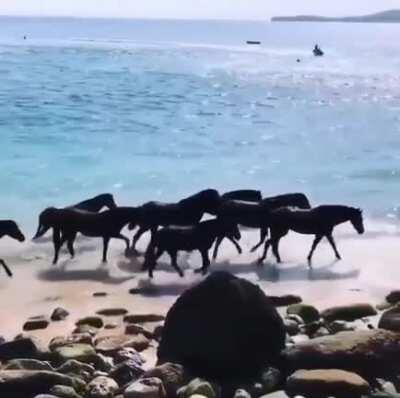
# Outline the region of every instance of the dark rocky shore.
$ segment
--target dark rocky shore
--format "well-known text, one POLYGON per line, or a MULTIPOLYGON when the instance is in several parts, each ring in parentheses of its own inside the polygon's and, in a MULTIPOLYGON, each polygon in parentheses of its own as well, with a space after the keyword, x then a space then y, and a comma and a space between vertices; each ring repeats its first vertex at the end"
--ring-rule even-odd
MULTIPOLYGON (((332 397, 400 397, 400 321, 400 292, 391 292, 377 309, 366 302, 330 308, 320 313, 316 308, 296 296, 268 297, 257 285, 224 272, 217 272, 183 293, 165 315, 159 314, 128 313, 125 308, 106 308, 79 320, 74 330, 64 336, 56 336, 46 345, 35 336, 36 331, 49 328, 53 322, 61 322, 71 315, 62 308, 56 308, 48 318, 42 316, 29 319, 22 327, 23 332, 11 341, 0 340, 0 398, 154 398, 175 397, 184 398, 253 397, 278 398, 302 396, 307 398, 332 397)), ((93 298, 104 297, 104 293, 97 292, 93 298)))

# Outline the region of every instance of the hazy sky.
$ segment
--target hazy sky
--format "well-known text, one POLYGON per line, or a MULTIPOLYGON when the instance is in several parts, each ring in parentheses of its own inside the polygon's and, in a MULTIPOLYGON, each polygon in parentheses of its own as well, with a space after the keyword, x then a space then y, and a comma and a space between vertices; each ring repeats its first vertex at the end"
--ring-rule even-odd
POLYGON ((350 15, 361 14, 395 8, 400 8, 400 0, 336 0, 332 1, 326 0, 0 0, 0 14, 7 15, 57 15, 80 16, 164 18, 207 18, 248 19, 265 19, 275 15, 298 14, 350 15))

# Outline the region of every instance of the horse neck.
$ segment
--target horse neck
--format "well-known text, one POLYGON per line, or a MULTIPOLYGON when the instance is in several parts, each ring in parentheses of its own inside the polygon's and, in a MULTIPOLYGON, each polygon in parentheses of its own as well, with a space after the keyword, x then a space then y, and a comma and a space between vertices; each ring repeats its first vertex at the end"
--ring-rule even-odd
POLYGON ((114 209, 108 210, 108 213, 113 219, 121 221, 121 223, 125 223, 126 224, 130 222, 135 218, 136 218, 138 213, 137 208, 133 207, 119 207, 114 209))
POLYGON ((351 207, 343 206, 335 206, 331 208, 332 217, 332 221, 334 225, 338 225, 346 222, 351 220, 353 214, 353 210, 351 207))
POLYGON ((4 221, 0 221, 0 238, 4 236, 8 235, 9 229, 7 223, 4 221))
POLYGON ((205 236, 209 237, 210 239, 214 240, 219 236, 221 232, 220 230, 220 226, 217 220, 209 220, 199 224, 200 229, 201 229, 205 236))

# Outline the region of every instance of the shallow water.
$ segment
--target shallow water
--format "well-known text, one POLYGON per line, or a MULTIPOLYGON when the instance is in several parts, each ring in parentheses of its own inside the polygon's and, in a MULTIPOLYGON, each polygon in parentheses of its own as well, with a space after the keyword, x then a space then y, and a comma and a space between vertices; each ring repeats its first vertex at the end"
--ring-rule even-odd
POLYGON ((398 25, 289 24, 250 22, 126 21, 63 19, 32 19, 2 18, 0 26, 0 140, 2 150, 0 184, 3 188, 0 203, 3 216, 17 219, 25 229, 33 230, 38 212, 47 205, 66 205, 104 191, 114 192, 119 203, 134 204, 151 199, 173 200, 208 186, 223 190, 240 187, 261 189, 265 195, 289 191, 304 191, 317 203, 340 203, 361 206, 372 216, 396 217, 399 203, 400 85, 400 44, 392 38, 400 33, 398 25), (317 40, 328 55, 322 59, 312 58, 310 50, 317 40), (262 40, 263 46, 245 46, 245 40, 262 40))

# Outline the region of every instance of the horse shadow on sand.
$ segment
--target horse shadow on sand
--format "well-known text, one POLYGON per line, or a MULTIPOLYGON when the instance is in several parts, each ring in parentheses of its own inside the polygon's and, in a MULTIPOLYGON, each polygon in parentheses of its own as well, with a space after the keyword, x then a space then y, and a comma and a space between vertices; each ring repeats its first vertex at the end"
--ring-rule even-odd
POLYGON ((57 266, 52 266, 52 267, 38 272, 38 278, 43 281, 57 282, 68 281, 91 281, 102 282, 106 284, 117 285, 133 279, 134 275, 112 275, 111 271, 112 269, 106 264, 100 263, 98 267, 93 269, 85 269, 73 270, 66 266, 74 264, 69 260, 64 260, 57 266))

